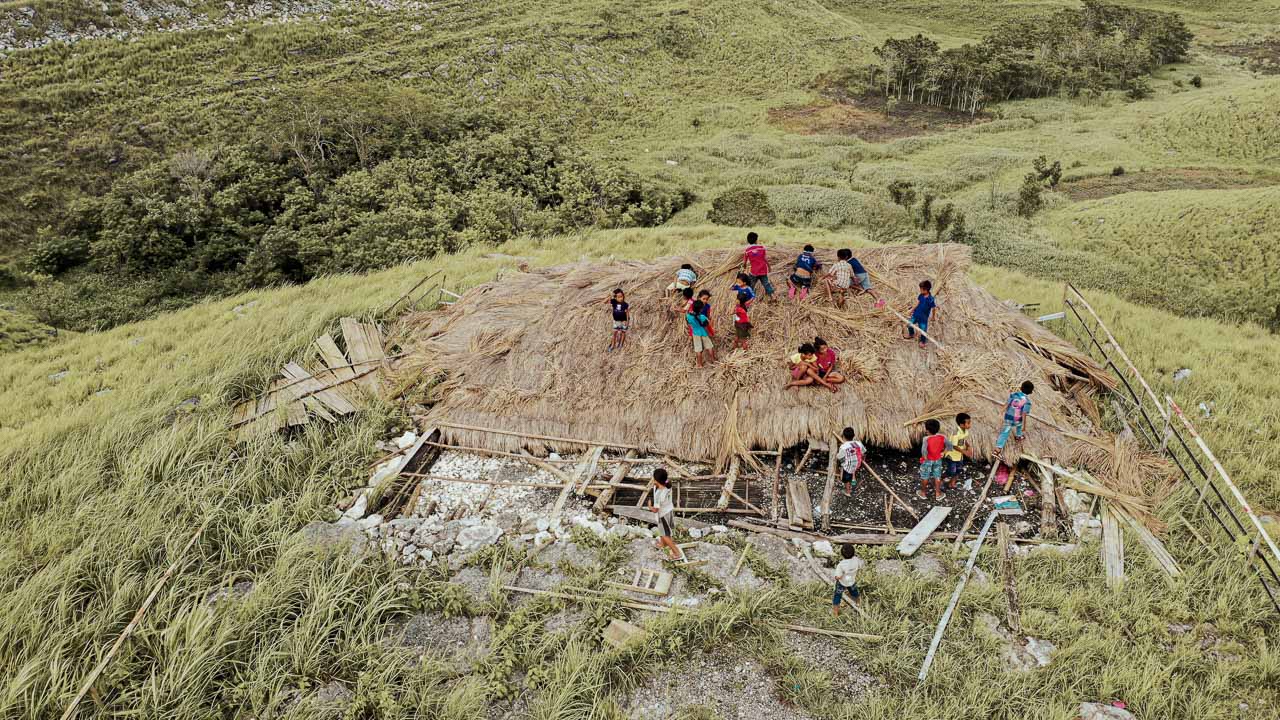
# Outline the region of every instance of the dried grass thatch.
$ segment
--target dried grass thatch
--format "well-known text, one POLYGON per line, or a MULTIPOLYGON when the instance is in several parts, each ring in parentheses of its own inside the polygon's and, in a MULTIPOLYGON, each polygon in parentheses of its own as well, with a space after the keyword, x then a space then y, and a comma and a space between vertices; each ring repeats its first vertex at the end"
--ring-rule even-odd
MULTIPOLYGON (((938 416, 949 430, 953 414, 963 410, 973 415, 976 454, 990 456, 1007 392, 1028 378, 1036 383, 1035 416, 1052 422, 1029 421, 1025 449, 1042 456, 1067 457, 1071 441, 1062 431, 1091 434, 1094 423, 1078 401, 1112 380, 1084 354, 967 280, 968 249, 955 244, 862 249, 859 254, 892 308, 909 315, 920 279, 933 279, 941 320, 932 328, 945 348, 923 351, 902 338, 903 323, 887 309, 875 309, 868 297, 856 297, 840 311, 819 291, 805 304, 757 301, 751 314, 755 328, 749 352, 731 350, 733 298, 730 291, 741 250, 734 248, 644 262, 580 263, 514 274, 475 288, 450 308, 408 316, 400 329, 410 354, 400 370, 449 378, 431 415, 468 425, 634 446, 683 458, 718 462, 752 448, 773 448, 831 436, 847 424, 868 444, 909 450, 923 433, 923 420, 938 416), (699 288, 711 289, 720 360, 704 369, 695 369, 683 319, 665 288, 682 261, 700 268, 699 288), (841 370, 852 379, 835 394, 819 388, 782 389, 787 379, 785 358, 817 334, 839 349, 841 370), (625 289, 632 311, 632 328, 624 351, 605 354, 611 326, 607 300, 615 286, 625 289)), ((509 450, 530 444, 515 438, 456 430, 448 434, 460 442, 509 450)), ((780 299, 796 248, 769 248, 780 299)), ((835 262, 834 251, 821 251, 823 263, 835 262)))

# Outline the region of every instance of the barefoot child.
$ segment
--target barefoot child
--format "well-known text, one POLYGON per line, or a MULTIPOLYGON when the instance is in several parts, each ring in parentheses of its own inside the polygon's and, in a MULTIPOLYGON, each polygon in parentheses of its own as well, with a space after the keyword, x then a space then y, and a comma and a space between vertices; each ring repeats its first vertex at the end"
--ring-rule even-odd
POLYGON ((748 349, 748 344, 750 337, 752 325, 748 313, 748 307, 749 301, 744 294, 738 294, 738 303, 734 309, 734 328, 735 336, 734 347, 739 348, 744 350, 748 349))
POLYGON ((856 440, 855 431, 850 427, 845 427, 842 433, 843 441, 837 452, 837 458, 841 467, 841 478, 845 488, 844 492, 846 496, 851 496, 856 483, 856 474, 865 456, 865 446, 860 442, 856 440))
POLYGON ((857 283, 857 290, 870 295, 876 299, 875 307, 880 308, 885 306, 886 302, 876 294, 872 288, 872 284, 867 270, 857 258, 853 256, 850 250, 849 255, 845 260, 850 265, 857 283))
POLYGON ((657 527, 659 534, 659 541, 656 547, 660 549, 666 548, 672 561, 683 561, 685 556, 672 537, 675 528, 674 509, 671 486, 667 471, 663 468, 658 468, 653 471, 653 478, 655 485, 653 493, 653 504, 648 508, 652 512, 657 513, 657 527))
POLYGON ((836 566, 834 572, 835 587, 832 602, 832 615, 838 617, 843 596, 848 592, 851 604, 856 609, 860 595, 860 591, 856 584, 856 577, 858 572, 865 564, 864 560, 857 558, 854 546, 846 543, 841 546, 841 555, 842 559, 836 566))
POLYGON ((791 379, 783 388, 787 388, 805 386, 817 383, 829 389, 833 392, 837 391, 836 387, 821 377, 818 372, 816 350, 811 343, 805 343, 799 347, 798 352, 790 357, 788 361, 791 379))
POLYGON ((920 489, 916 494, 918 498, 927 500, 930 479, 933 483, 935 500, 943 500, 941 478, 944 453, 949 449, 950 444, 946 437, 940 433, 941 425, 937 419, 928 419, 925 424, 928 435, 922 440, 920 461, 921 465, 920 472, 921 484, 920 489))
POLYGON ((688 325, 694 354, 696 367, 700 368, 704 367, 704 355, 712 361, 716 360, 714 348, 709 330, 709 321, 704 312, 703 302, 695 300, 686 315, 686 321, 688 325))
MULTIPOLYGON (((948 489, 955 489, 958 477, 962 474, 966 460, 972 459, 972 449, 969 443, 969 430, 971 426, 971 419, 968 414, 963 412, 956 415, 957 431, 949 438, 952 449, 946 454, 945 473, 948 489)), ((965 485, 967 490, 971 487, 971 481, 965 485)))
POLYGON ((999 459, 1011 432, 1013 432, 1019 441, 1023 438, 1026 420, 1031 413, 1031 401, 1028 396, 1034 392, 1034 384, 1030 381, 1025 381, 1020 385, 1020 390, 1011 393, 1006 403, 1003 425, 996 442, 994 454, 999 459))
MULTIPOLYGON (((919 284, 920 292, 917 301, 917 305, 913 311, 911 317, 912 326, 908 327, 906 339, 915 338, 917 327, 920 331, 927 332, 930 321, 936 317, 936 299, 931 295, 932 283, 928 280, 924 280, 919 284)), ((923 333, 919 338, 919 347, 926 348, 928 340, 923 333)))
POLYGON ((792 274, 788 280, 788 295, 789 299, 795 299, 798 293, 800 302, 806 300, 812 285, 813 276, 821 265, 814 254, 815 250, 812 245, 805 245, 803 251, 797 258, 794 265, 792 274))
POLYGON ((675 280, 672 284, 668 286, 668 291, 678 293, 691 288, 696 284, 698 275, 690 263, 681 264, 681 268, 677 271, 675 280))
POLYGON ((622 348, 625 343, 627 332, 629 328, 629 305, 625 299, 623 289, 619 288, 614 291, 610 301, 613 323, 613 333, 608 352, 622 348))
POLYGON ((852 286, 854 278, 852 265, 847 261, 852 257, 852 252, 848 249, 838 249, 837 254, 837 261, 825 277, 826 286, 832 294, 837 307, 843 309, 845 305, 845 299, 852 286))
POLYGON ((816 358, 815 363, 819 376, 832 385, 842 384, 846 378, 836 370, 837 358, 837 352, 821 337, 815 337, 813 344, 816 358))
POLYGON ((715 332, 712 312, 711 295, 710 291, 704 289, 698 292, 697 299, 703 303, 704 308, 703 313, 708 319, 707 327, 710 336, 714 338, 716 334, 715 332))
POLYGON ((757 296, 752 288, 752 281, 750 276, 745 273, 738 273, 736 282, 732 285, 730 289, 737 297, 741 298, 745 297, 747 309, 757 296))
POLYGON ((749 232, 746 239, 747 245, 743 255, 743 264, 750 276, 750 284, 753 289, 757 282, 761 283, 767 298, 771 300, 774 293, 774 289, 769 279, 770 266, 767 260, 767 253, 765 247, 759 243, 757 233, 749 232))

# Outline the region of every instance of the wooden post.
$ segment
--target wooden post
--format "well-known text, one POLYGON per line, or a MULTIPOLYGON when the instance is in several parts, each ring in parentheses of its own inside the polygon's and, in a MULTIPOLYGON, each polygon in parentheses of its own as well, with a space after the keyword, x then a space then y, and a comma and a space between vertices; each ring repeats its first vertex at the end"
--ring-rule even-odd
POLYGON ((998 513, 992 512, 988 517, 978 536, 961 576, 947 607, 935 631, 930 647, 918 676, 918 681, 923 682, 926 678, 946 627, 972 572, 979 551, 998 513))
POLYGON ((955 543, 955 547, 959 547, 963 541, 965 534, 986 498, 990 488, 1001 462, 999 459, 993 461, 991 470, 981 491, 965 521, 958 531, 955 543))
POLYGON ((1015 583, 1015 572, 1013 554, 1013 544, 1010 540, 1011 534, 1007 522, 999 522, 997 530, 998 552, 1007 601, 1007 615, 1006 620, 1014 635, 1021 636, 1023 631, 1020 621, 1020 606, 1015 583))
POLYGON ((717 508, 724 509, 728 507, 731 498, 736 484, 740 465, 740 461, 738 456, 734 455, 730 460, 728 471, 722 489, 721 494, 716 506, 717 508))
POLYGON ((783 446, 779 444, 774 467, 772 492, 771 501, 771 508, 772 520, 777 521, 780 516, 780 505, 779 501, 780 487, 780 473, 783 454, 783 446))
POLYGON ((1042 466, 1037 466, 1040 470, 1042 476, 1041 487, 1041 536, 1045 538, 1057 538, 1056 486, 1055 480, 1052 473, 1042 466))
POLYGON ((822 524, 822 528, 823 532, 829 532, 831 519, 831 505, 835 482, 837 462, 836 457, 836 446, 832 445, 829 453, 827 477, 821 502, 822 524))

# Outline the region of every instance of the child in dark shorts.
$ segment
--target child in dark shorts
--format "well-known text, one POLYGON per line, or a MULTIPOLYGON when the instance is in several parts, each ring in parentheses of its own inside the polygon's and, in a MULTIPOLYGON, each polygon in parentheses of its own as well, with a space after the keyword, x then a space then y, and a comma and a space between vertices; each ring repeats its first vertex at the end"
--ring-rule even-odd
POLYGON ((855 547, 851 544, 844 544, 841 548, 841 555, 842 559, 837 565, 834 571, 834 581, 835 585, 832 602, 832 615, 838 617, 840 613, 841 603, 845 594, 850 596, 851 604, 856 608, 860 595, 860 591, 856 583, 856 576, 858 572, 865 564, 863 560, 856 557, 855 547))
POLYGON ((734 310, 734 328, 735 336, 734 347, 747 350, 752 326, 748 312, 748 305, 750 300, 744 293, 738 295, 738 303, 734 310))

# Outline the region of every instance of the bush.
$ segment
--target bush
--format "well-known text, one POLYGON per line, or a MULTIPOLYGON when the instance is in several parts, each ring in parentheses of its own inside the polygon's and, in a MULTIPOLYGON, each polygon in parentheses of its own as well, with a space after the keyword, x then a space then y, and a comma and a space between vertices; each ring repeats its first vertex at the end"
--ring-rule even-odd
POLYGON ((1123 166, 1116 166, 1112 169, 1111 174, 1113 177, 1117 177, 1121 176, 1125 174, 1125 170, 1123 166))
POLYGON ((1193 87, 1198 88, 1202 88, 1203 82, 1201 76, 1196 75, 1191 78, 1190 83, 1193 87))
POLYGON ((1141 100, 1151 96, 1153 91, 1149 82, 1144 78, 1131 78, 1126 91, 1126 96, 1132 100, 1141 100))
POLYGON ((765 192, 755 188, 735 188, 724 193, 713 200, 711 209, 707 213, 708 221, 721 225, 744 227, 775 224, 777 220, 776 215, 765 192))
POLYGON ((1029 218, 1037 212, 1043 205, 1042 193, 1044 188, 1041 182, 1035 173, 1031 173, 1025 176, 1024 181, 1019 190, 1016 208, 1017 214, 1025 218, 1029 218))
POLYGON ((61 273, 88 261, 90 257, 90 249, 88 241, 84 237, 76 236, 55 235, 45 227, 39 234, 32 246, 27 259, 28 265, 37 272, 52 275, 61 273))

